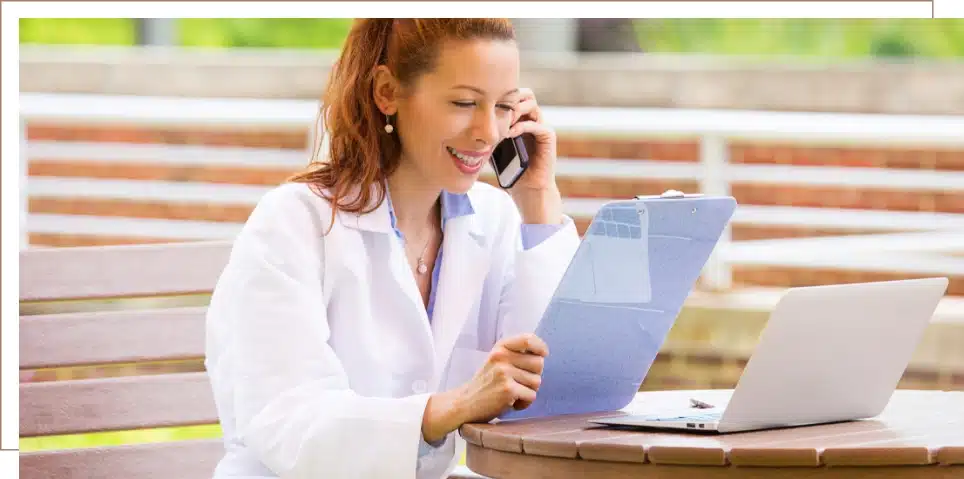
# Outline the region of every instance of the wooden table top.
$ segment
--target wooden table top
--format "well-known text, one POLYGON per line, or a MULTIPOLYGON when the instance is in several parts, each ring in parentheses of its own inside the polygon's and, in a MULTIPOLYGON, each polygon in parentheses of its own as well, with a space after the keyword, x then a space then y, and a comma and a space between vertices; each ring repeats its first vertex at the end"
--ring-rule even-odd
MULTIPOLYGON (((586 422, 591 418, 614 415, 610 413, 567 416, 487 424, 466 424, 459 431, 467 443, 467 466, 477 473, 493 478, 538 477, 631 477, 635 475, 648 478, 709 477, 775 477, 785 478, 876 477, 964 477, 964 392, 897 390, 883 413, 876 418, 832 424, 728 434, 702 434, 687 432, 646 432, 609 428, 586 422)), ((685 408, 693 396, 725 402, 732 390, 641 392, 625 411, 632 413, 654 413, 685 408)))

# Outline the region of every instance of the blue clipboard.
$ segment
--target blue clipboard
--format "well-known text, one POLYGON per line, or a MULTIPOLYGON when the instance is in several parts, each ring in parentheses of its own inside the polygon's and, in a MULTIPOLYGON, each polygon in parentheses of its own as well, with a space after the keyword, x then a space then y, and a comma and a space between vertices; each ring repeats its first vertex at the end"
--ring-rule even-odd
POLYGON ((535 333, 547 343, 550 353, 545 362, 541 385, 534 403, 523 411, 510 410, 498 419, 509 420, 559 415, 614 411, 626 407, 638 391, 669 331, 736 208, 735 198, 663 193, 665 195, 606 203, 595 215, 543 316, 535 333))

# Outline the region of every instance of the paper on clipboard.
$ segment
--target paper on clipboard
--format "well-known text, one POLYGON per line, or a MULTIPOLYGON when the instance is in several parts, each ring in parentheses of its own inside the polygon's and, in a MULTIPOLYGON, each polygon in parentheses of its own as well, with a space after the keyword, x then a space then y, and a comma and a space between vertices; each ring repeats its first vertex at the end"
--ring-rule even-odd
POLYGON ((540 388, 535 402, 525 410, 507 412, 499 420, 618 410, 632 401, 682 306, 733 213, 736 203, 732 197, 654 198, 609 202, 597 212, 544 315, 535 333, 548 343, 550 354, 546 359, 540 388))

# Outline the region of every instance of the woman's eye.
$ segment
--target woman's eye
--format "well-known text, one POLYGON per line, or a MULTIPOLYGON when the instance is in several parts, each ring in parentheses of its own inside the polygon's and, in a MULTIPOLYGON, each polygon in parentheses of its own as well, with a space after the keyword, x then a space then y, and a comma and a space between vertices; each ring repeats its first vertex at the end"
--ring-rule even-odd
MULTIPOLYGON (((453 101, 452 104, 458 107, 463 108, 470 108, 476 106, 476 101, 453 101)), ((515 112, 515 107, 510 104, 497 104, 496 107, 504 111, 511 112, 515 112)))

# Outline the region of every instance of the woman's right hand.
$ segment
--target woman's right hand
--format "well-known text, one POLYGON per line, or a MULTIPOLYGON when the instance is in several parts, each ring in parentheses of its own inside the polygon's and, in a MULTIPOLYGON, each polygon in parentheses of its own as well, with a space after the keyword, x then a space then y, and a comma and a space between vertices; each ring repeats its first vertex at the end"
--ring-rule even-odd
POLYGON ((511 407, 521 411, 533 403, 541 382, 544 360, 548 353, 548 348, 544 341, 532 334, 523 334, 502 340, 492 348, 483 366, 470 381, 455 389, 434 394, 428 400, 423 418, 422 429, 423 438, 431 443, 441 440, 448 433, 459 428, 463 423, 478 422, 487 422, 498 416, 511 407))
POLYGON ((461 401, 467 408, 465 422, 487 422, 503 413, 510 407, 521 410, 532 404, 540 387, 544 361, 549 352, 545 342, 533 334, 523 334, 502 340, 492 348, 483 366, 470 381, 460 388, 461 401))

